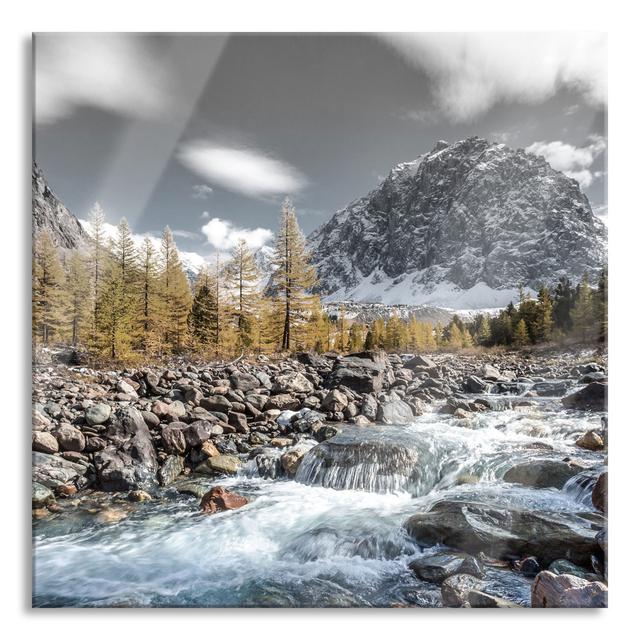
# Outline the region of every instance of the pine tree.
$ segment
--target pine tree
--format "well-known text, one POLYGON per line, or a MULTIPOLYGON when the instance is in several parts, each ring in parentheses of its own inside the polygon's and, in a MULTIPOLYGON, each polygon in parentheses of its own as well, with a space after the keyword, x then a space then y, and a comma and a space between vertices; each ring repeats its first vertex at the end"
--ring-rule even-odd
POLYGON ((570 314, 574 332, 584 341, 594 333, 596 322, 595 323, 592 292, 589 283, 587 274, 585 274, 578 288, 576 302, 570 314))
POLYGON ((142 351, 147 354, 159 352, 160 348, 160 337, 158 327, 158 317, 160 313, 159 280, 157 261, 157 256, 150 239, 146 236, 138 255, 138 268, 140 273, 139 292, 139 311, 140 333, 140 346, 142 351))
POLYGON ((54 337, 60 334, 64 324, 65 288, 64 274, 58 251, 49 232, 44 230, 37 235, 34 247, 32 267, 32 323, 34 343, 40 338, 43 344, 49 344, 54 337))
POLYGON ((608 269, 606 265, 602 270, 599 278, 596 299, 596 316, 599 324, 598 339, 601 342, 606 342, 608 335, 608 269))
POLYGON ((283 301, 282 307, 283 311, 281 348, 286 351, 290 349, 293 342, 300 342, 299 330, 303 327, 311 303, 311 299, 308 293, 316 282, 316 272, 309 262, 309 258, 306 252, 304 237, 298 225, 295 210, 289 199, 285 199, 282 206, 281 215, 281 225, 276 244, 273 279, 274 287, 277 294, 283 301))
POLYGON ((227 271, 230 285, 232 290, 233 312, 237 328, 236 349, 241 350, 254 344, 254 321, 259 299, 257 288, 260 275, 253 256, 245 240, 240 239, 227 266, 227 271))
POLYGON ((549 341, 553 330, 553 304, 549 290, 544 286, 539 289, 537 303, 535 311, 535 317, 533 323, 533 335, 536 343, 549 341))
POLYGON ((524 319, 520 319, 517 323, 513 336, 513 340, 514 344, 518 347, 522 347, 529 344, 529 336, 526 324, 524 319))
POLYGON ((98 334, 98 306, 101 280, 104 264, 106 257, 106 233, 104 228, 105 218, 103 210, 100 204, 96 202, 89 213, 89 219, 90 229, 88 233, 90 244, 90 266, 92 313, 91 336, 92 347, 96 345, 99 339, 98 334))
POLYGON ((187 320, 190 334, 194 348, 206 349, 214 345, 216 334, 216 303, 211 286, 211 277, 207 265, 205 265, 198 275, 195 285, 191 309, 187 320))
POLYGON ((86 263, 78 251, 74 249, 69 258, 65 287, 66 291, 67 317, 70 325, 69 336, 71 344, 75 346, 85 338, 90 313, 90 301, 87 296, 87 291, 89 290, 90 278, 86 263))
POLYGON ((161 308, 159 316, 162 329, 163 341, 172 351, 179 352, 184 346, 187 330, 187 319, 191 305, 191 292, 188 280, 182 268, 178 252, 170 229, 167 225, 164 230, 161 242, 160 261, 160 288, 161 308))

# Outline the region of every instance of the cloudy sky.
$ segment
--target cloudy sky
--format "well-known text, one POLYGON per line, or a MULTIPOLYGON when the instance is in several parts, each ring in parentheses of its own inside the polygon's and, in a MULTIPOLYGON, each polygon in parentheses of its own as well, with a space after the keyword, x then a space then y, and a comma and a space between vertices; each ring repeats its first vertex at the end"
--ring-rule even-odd
POLYGON ((93 202, 100 201, 110 223, 126 216, 135 232, 157 235, 169 223, 181 249, 206 255, 228 250, 241 236, 256 248, 269 241, 277 227, 280 202, 286 194, 294 200, 303 229, 309 233, 338 209, 373 189, 397 162, 408 161, 430 150, 439 139, 454 141, 474 134, 543 155, 553 166, 578 180, 597 211, 606 215, 606 40, 603 34, 581 33, 524 34, 486 33, 478 34, 294 35, 222 35, 38 34, 35 38, 35 157, 54 191, 78 218, 85 218, 93 202))

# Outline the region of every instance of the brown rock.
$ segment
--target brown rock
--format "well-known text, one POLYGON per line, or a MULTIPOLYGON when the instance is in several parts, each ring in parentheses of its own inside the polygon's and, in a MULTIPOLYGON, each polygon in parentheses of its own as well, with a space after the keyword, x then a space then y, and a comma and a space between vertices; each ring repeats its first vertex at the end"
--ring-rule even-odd
POLYGON ((44 453, 52 454, 58 452, 59 449, 58 442, 54 436, 50 433, 41 431, 34 431, 32 434, 32 450, 44 453))
POLYGON ((591 582, 581 578, 567 574, 557 575, 549 571, 543 571, 538 574, 532 586, 531 599, 531 606, 535 608, 602 608, 607 606, 608 587, 602 582, 591 582))
POLYGON ((591 430, 582 435, 576 442, 576 446, 589 450, 594 451, 598 451, 604 449, 604 442, 601 436, 595 431, 591 430))
POLYGON ((207 441, 202 444, 201 451, 207 458, 217 456, 221 455, 219 451, 216 447, 211 441, 207 441))
POLYGON ((592 491, 592 502, 595 508, 605 513, 607 508, 608 477, 608 473, 604 472, 599 477, 592 491))
POLYGON ((204 513, 214 513, 228 510, 237 509, 247 504, 248 500, 244 497, 233 492, 228 491, 224 488, 219 486, 215 486, 206 493, 201 499, 200 506, 204 513))

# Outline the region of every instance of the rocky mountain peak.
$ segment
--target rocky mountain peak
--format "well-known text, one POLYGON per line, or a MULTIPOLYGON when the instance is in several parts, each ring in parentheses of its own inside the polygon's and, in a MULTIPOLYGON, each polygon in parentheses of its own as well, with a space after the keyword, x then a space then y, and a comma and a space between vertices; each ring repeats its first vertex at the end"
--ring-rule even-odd
POLYGON ((551 168, 543 158, 474 136, 451 144, 440 140, 431 151, 413 161, 397 164, 377 188, 338 212, 310 236, 309 242, 320 279, 322 293, 329 298, 392 303, 428 303, 444 306, 500 306, 507 303, 521 284, 533 288, 564 275, 576 280, 586 271, 594 276, 605 260, 606 229, 593 213, 588 200, 576 181, 551 168))

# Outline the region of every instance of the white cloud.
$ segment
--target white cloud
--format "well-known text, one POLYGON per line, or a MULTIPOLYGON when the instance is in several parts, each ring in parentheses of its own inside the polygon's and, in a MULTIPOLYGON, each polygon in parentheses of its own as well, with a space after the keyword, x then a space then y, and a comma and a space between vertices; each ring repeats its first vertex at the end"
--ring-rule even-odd
POLYGON ((213 218, 200 228, 205 235, 209 243, 218 250, 225 252, 232 250, 237 244, 240 239, 244 239, 251 250, 255 250, 260 248, 269 242, 273 239, 273 233, 271 230, 259 227, 251 229, 246 229, 235 226, 232 222, 218 218, 213 218))
POLYGON ((526 152, 544 157, 554 169, 564 172, 568 176, 577 180, 583 189, 592 184, 594 178, 603 175, 599 172, 594 172, 590 169, 596 158, 604 152, 607 146, 606 139, 600 136, 590 136, 588 145, 579 147, 560 141, 537 141, 525 148, 526 152))
POLYGON ((580 92, 589 102, 600 104, 607 103, 607 55, 605 34, 592 32, 504 33, 473 33, 408 33, 380 34, 381 38, 399 52, 413 65, 426 74, 434 91, 437 105, 452 121, 469 121, 501 102, 537 103, 549 98, 560 88, 569 87, 580 92))
POLYGON ((199 235, 196 233, 184 230, 178 229, 174 230, 172 230, 173 237, 179 237, 189 239, 198 239, 199 235))
POLYGON ((253 197, 265 197, 275 195, 291 194, 300 190, 307 184, 307 179, 294 167, 257 149, 223 147, 201 140, 184 144, 178 151, 177 157, 187 168, 212 183, 217 184, 229 190, 253 197))
POLYGON ((136 117, 156 117, 167 109, 167 76, 157 58, 148 48, 149 40, 133 34, 70 34, 37 34, 35 50, 35 115, 37 124, 48 124, 71 115, 77 107, 89 106, 124 115, 136 117))
POLYGON ((194 199, 205 200, 213 193, 213 189, 207 185, 203 184, 197 184, 192 186, 192 196, 194 199))

